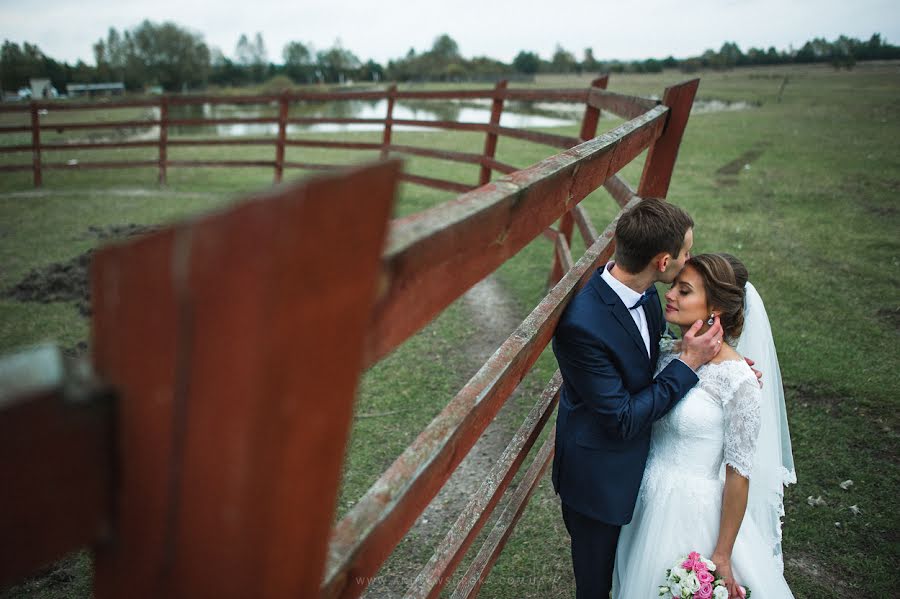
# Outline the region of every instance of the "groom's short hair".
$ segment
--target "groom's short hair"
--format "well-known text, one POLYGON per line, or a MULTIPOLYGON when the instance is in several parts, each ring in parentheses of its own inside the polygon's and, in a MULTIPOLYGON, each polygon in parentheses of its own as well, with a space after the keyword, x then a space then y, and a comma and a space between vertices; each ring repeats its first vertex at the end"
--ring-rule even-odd
POLYGON ((686 233, 694 224, 692 218, 682 209, 662 199, 654 198, 645 198, 635 207, 623 214, 618 221, 615 232, 616 248, 616 264, 627 272, 634 273, 641 272, 656 255, 666 252, 676 259, 680 254, 686 233))

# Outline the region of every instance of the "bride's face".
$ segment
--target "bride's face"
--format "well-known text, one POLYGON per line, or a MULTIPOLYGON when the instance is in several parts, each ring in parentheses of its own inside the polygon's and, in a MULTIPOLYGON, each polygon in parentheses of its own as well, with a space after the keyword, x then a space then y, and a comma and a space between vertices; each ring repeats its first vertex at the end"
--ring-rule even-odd
POLYGON ((690 265, 686 265, 675 279, 671 287, 665 294, 666 304, 665 317, 668 322, 688 328, 698 320, 706 321, 711 315, 707 305, 706 294, 702 279, 696 269, 690 265))

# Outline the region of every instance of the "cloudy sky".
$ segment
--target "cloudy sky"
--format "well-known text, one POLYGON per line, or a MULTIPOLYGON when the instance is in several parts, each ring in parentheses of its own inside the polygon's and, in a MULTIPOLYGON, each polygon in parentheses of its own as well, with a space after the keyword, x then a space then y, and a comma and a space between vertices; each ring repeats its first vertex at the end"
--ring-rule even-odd
POLYGON ((292 3, 269 0, 194 2, 187 0, 43 0, 35 4, 18 0, 0 0, 0 36, 11 41, 35 43, 48 55, 59 60, 93 62, 91 45, 112 26, 120 31, 132 28, 145 18, 157 22, 169 20, 202 34, 209 45, 232 57, 239 35, 262 33, 271 62, 281 62, 281 48, 289 41, 300 41, 322 50, 338 41, 361 58, 382 62, 405 55, 412 46, 417 52, 428 49, 436 37, 445 32, 455 39, 463 56, 486 55, 509 62, 523 48, 549 58, 558 43, 581 58, 584 48, 592 47, 597 59, 638 59, 671 55, 682 57, 696 55, 708 48, 719 48, 723 41, 736 41, 741 48, 774 46, 779 49, 798 47, 812 37, 834 38, 841 34, 866 39, 877 31, 890 43, 900 44, 900 4, 895 0, 644 0, 637 2, 593 0, 561 0, 546 2, 495 0, 296 0, 292 3))

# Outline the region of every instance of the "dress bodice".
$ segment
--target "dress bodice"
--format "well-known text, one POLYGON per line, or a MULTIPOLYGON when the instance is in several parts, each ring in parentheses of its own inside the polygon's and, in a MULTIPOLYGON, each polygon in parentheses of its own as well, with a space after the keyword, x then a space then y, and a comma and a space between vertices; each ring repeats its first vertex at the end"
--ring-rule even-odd
MULTIPOLYGON (((641 494, 658 490, 660 486, 679 489, 680 493, 710 497, 710 493, 724 482, 724 466, 728 464, 745 477, 750 477, 760 423, 760 394, 754 373, 744 361, 731 360, 703 365, 697 371, 699 382, 671 411, 653 425, 648 461, 643 480, 641 494)), ((670 351, 661 354, 658 370, 663 368, 677 355, 670 351)))

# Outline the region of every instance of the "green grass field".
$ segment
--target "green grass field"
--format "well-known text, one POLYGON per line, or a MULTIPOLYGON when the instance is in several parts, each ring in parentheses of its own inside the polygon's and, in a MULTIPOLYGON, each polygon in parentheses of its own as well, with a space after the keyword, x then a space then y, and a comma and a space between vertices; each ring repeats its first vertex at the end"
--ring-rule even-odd
MULTIPOLYGON (((894 596, 900 577, 893 571, 898 560, 898 431, 900 296, 900 228, 898 220, 900 181, 900 64, 860 64, 851 72, 822 67, 757 68, 702 74, 698 99, 749 103, 746 109, 700 112, 690 118, 668 199, 686 208, 695 219, 696 251, 730 251, 743 259, 766 303, 778 346, 799 481, 787 491, 784 533, 785 575, 797 597, 894 596), (826 505, 812 507, 806 498, 821 496, 826 505), (849 478, 854 483, 846 491, 838 485, 849 478)), ((158 188, 154 169, 105 171, 46 171, 42 190, 32 190, 30 173, 7 173, 0 180, 0 290, 14 286, 33 268, 69 260, 99 243, 89 226, 163 223, 226 205, 242 194, 271 184, 271 169, 171 169, 168 188, 158 188)), ((357 414, 353 431, 338 511, 344 513, 474 372, 483 358, 466 350, 481 333, 459 301, 432 324, 363 376, 357 414)), ((483 589, 483 597, 574 597, 567 538, 556 497, 545 477, 483 589)), ((46 304, 15 301, 0 297, 0 350, 7 352, 48 339, 69 348, 88 336, 88 324, 71 301, 46 304)), ((539 238, 498 270, 496 277, 519 320, 542 298, 552 254, 549 243, 539 238)), ((90 559, 81 552, 50 569, 47 574, 0 596, 87 597, 90 587, 90 559)), ((556 367, 549 350, 541 359, 504 417, 504 429, 515 430, 556 367)), ((395 143, 481 152, 484 136, 466 133, 396 132, 395 143)), ((656 75, 611 76, 610 90, 660 96, 665 86, 688 77, 675 71, 656 75)), ((414 157, 406 162, 410 172, 471 183, 477 182, 477 167, 414 157)), ((273 159, 274 148, 170 149, 170 158, 273 159)), ((448 199, 453 195, 403 184, 396 214, 409 214, 448 199)), ((550 154, 548 148, 502 138, 497 159, 521 167, 550 154)), ((374 153, 306 150, 289 152, 288 161, 339 162, 375 158, 374 153)), ((44 160, 155 158, 155 149, 138 149, 111 155, 83 151, 51 153, 44 160)), ((435 538, 410 536, 396 550, 404 562, 425 563, 435 538)), ((613 201, 601 190, 584 201, 599 229, 616 213, 613 201)), ((535 86, 585 86, 590 78, 544 77, 535 86)), ((640 161, 625 168, 624 178, 636 186, 641 170, 640 161)), ((331 135, 345 139, 380 140, 380 132, 331 135)), ((27 161, 31 156, 1 154, 3 163, 27 161)), ((603 116, 602 131, 620 122, 603 116)), ((552 131, 574 136, 577 125, 552 131)))

